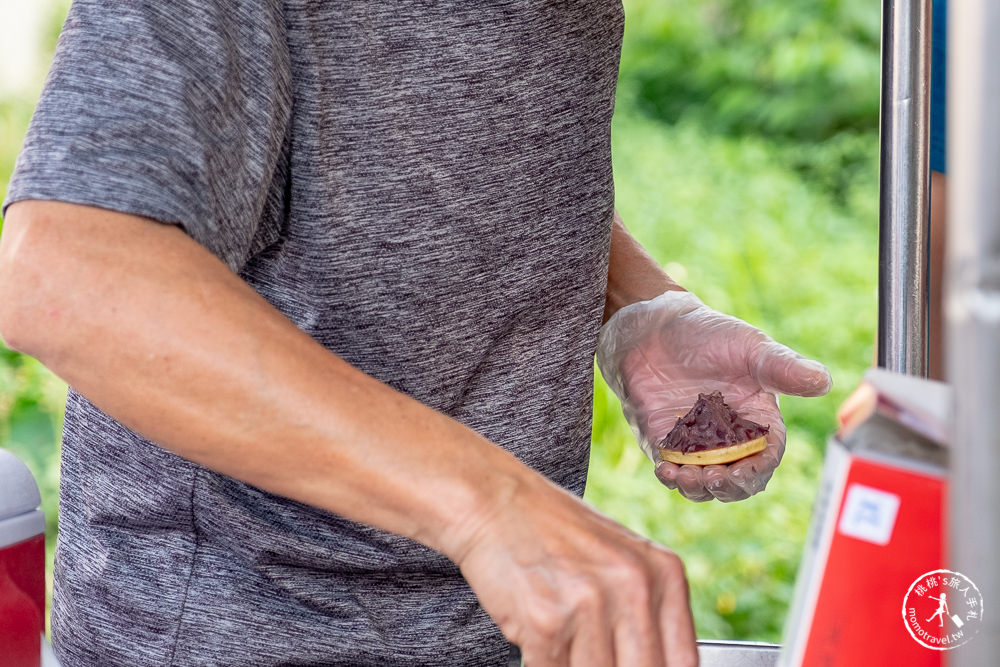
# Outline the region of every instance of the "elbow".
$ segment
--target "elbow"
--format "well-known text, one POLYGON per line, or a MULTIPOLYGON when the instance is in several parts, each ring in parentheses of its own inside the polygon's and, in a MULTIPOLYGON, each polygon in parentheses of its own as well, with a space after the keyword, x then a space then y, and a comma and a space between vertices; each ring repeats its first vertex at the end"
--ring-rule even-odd
POLYGON ((14 204, 9 210, 0 239, 0 337, 10 349, 38 357, 44 353, 45 346, 51 342, 54 332, 52 318, 56 313, 56 298, 59 288, 56 284, 58 271, 52 269, 58 261, 45 250, 44 245, 36 242, 29 208, 14 204))
MULTIPOLYGON (((14 312, 14 310, 7 302, 6 290, 0 288, 0 341, 9 348, 16 351, 23 352, 25 345, 23 341, 23 333, 18 329, 17 320, 17 316, 14 312)), ((0 267, 0 280, 6 280, 3 267, 0 267)))
POLYGON ((21 291, 19 276, 20 271, 19 267, 20 259, 17 252, 13 247, 11 226, 8 222, 0 239, 0 338, 9 348, 19 351, 25 351, 25 347, 29 346, 27 327, 22 325, 27 316, 24 312, 24 295, 21 291))
POLYGON ((31 323, 37 318, 37 313, 32 312, 40 300, 37 294, 32 294, 22 278, 24 274, 20 267, 20 258, 11 256, 7 253, 0 251, 0 339, 11 349, 31 355, 37 346, 37 333, 31 323))
POLYGON ((16 293, 17 281, 11 279, 11 264, 5 261, 0 266, 0 323, 0 339, 8 348, 37 357, 38 335, 31 325, 32 318, 36 316, 24 302, 24 296, 16 293))

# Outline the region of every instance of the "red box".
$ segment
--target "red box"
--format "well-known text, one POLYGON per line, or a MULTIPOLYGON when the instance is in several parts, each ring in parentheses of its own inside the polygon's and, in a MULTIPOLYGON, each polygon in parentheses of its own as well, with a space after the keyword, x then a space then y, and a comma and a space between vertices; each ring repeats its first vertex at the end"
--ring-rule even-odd
POLYGON ((786 627, 780 664, 788 666, 855 667, 861 665, 904 665, 915 667, 943 666, 946 648, 960 640, 968 629, 961 615, 967 611, 957 591, 947 587, 952 577, 934 573, 945 568, 944 539, 946 532, 944 504, 947 493, 946 448, 942 442, 950 393, 944 385, 924 380, 886 376, 881 370, 865 376, 871 385, 867 401, 844 421, 848 424, 828 444, 822 481, 797 582, 795 599, 786 627), (944 614, 939 592, 955 607, 944 614), (935 580, 935 589, 918 584, 927 576, 935 580))

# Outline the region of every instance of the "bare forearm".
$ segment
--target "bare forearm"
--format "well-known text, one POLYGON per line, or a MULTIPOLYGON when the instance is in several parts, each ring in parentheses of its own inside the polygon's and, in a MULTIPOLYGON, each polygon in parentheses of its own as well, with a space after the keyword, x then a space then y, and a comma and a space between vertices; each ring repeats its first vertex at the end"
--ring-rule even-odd
POLYGON ((604 316, 605 322, 619 309, 632 303, 651 299, 669 290, 684 290, 660 266, 628 231, 616 210, 612 230, 609 263, 608 283, 604 316))
POLYGON ((460 534, 463 510, 471 516, 525 480, 539 485, 541 477, 471 430, 358 371, 308 337, 214 257, 177 228, 100 210, 51 203, 27 202, 11 206, 0 254, 0 299, 5 314, 2 330, 10 343, 35 356, 111 416, 175 453, 264 489, 423 541, 447 553, 459 548, 447 541, 460 534), (51 267, 34 260, 51 255, 52 247, 67 260, 51 267))

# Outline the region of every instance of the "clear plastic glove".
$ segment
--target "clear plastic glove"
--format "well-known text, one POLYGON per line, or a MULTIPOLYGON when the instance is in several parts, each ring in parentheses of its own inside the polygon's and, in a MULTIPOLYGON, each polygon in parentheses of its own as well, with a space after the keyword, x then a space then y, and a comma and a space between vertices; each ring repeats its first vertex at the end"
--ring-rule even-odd
POLYGON ((711 309, 689 292, 671 290, 653 299, 623 307, 601 328, 596 359, 603 376, 620 400, 625 415, 645 453, 656 463, 656 474, 660 481, 693 501, 717 500, 728 502, 745 499, 764 489, 785 450, 785 427, 778 407, 777 394, 820 396, 829 391, 832 382, 824 365, 802 357, 743 321, 711 309), (660 460, 656 447, 696 401, 699 393, 721 391, 725 400, 739 415, 770 427, 766 450, 726 465, 678 465, 660 460))

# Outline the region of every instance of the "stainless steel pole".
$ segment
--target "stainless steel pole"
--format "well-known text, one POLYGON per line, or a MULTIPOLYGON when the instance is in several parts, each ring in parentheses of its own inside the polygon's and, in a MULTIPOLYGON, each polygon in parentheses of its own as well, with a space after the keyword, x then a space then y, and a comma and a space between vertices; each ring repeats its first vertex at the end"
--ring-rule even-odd
POLYGON ((879 282, 878 365, 893 371, 920 376, 927 375, 929 228, 929 121, 930 0, 883 0, 882 13, 880 140, 879 282))
POLYGON ((949 567, 963 573, 979 586, 984 608, 979 635, 949 655, 952 667, 967 667, 996 664, 1000 653, 1000 407, 1000 65, 1000 4, 995 0, 962 0, 949 2, 948 71, 948 222, 946 245, 946 311, 947 369, 955 394, 950 510, 951 542, 949 567))

